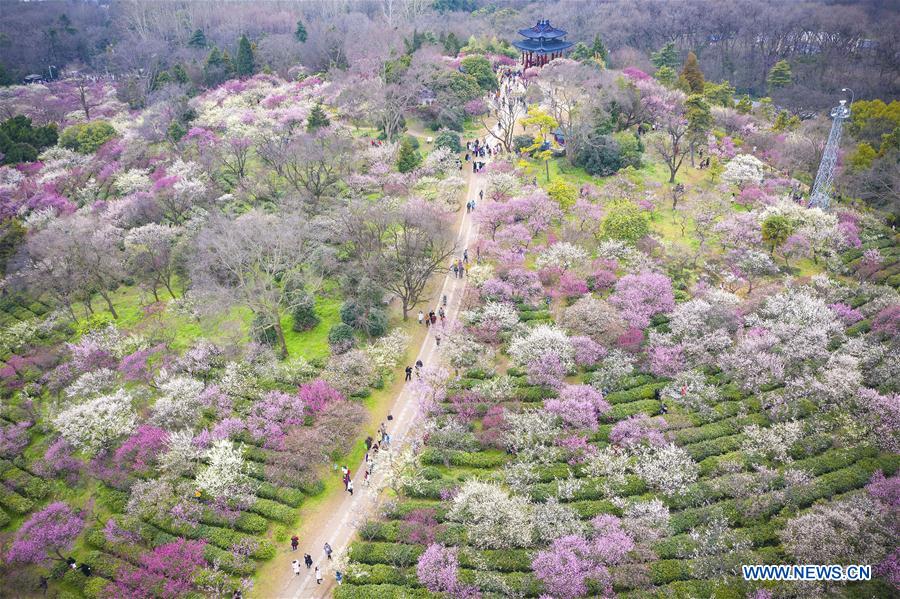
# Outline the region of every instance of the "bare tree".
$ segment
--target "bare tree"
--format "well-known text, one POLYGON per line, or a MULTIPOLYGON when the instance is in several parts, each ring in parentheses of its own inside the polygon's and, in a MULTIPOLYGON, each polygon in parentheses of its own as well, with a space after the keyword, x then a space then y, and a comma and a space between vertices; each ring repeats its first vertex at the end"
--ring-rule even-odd
POLYGON ((67 218, 56 219, 45 228, 29 238, 24 252, 18 259, 18 276, 34 293, 51 295, 64 306, 75 319, 73 301, 83 300, 87 311, 92 314, 91 293, 100 293, 114 318, 119 318, 109 293, 123 277, 122 231, 109 223, 83 214, 77 214, 67 218))
POLYGON ((674 183, 676 175, 691 148, 687 135, 688 131, 688 121, 685 115, 682 94, 671 92, 661 96, 652 96, 647 99, 656 127, 656 133, 653 138, 653 146, 660 154, 670 173, 669 183, 674 183))
POLYGON ((515 128, 519 120, 527 114, 526 106, 520 99, 520 95, 510 94, 504 97, 490 98, 489 104, 497 119, 497 124, 491 127, 483 116, 481 120, 482 124, 491 136, 499 141, 503 146, 506 152, 513 152, 514 145, 515 128))
POLYGON ((287 136, 277 137, 264 141, 259 148, 260 158, 297 191, 308 195, 311 199, 312 211, 317 212, 322 199, 331 194, 343 176, 349 169, 352 163, 351 157, 353 146, 352 140, 341 130, 330 127, 313 133, 303 133, 294 137, 287 136))
POLYGON ((175 263, 173 259, 173 248, 179 232, 177 228, 152 223, 130 230, 125 239, 125 245, 129 270, 142 281, 145 286, 150 289, 155 301, 159 301, 158 288, 163 285, 172 298, 176 297, 172 287, 172 279, 175 272, 175 263))
POLYGON ((200 294, 223 301, 226 305, 243 305, 249 308, 263 325, 274 329, 282 353, 285 357, 288 352, 281 323, 282 312, 290 308, 291 292, 289 282, 299 277, 310 250, 311 245, 306 234, 305 220, 295 214, 267 214, 254 210, 232 220, 219 216, 213 217, 197 237, 197 255, 192 265, 192 281, 200 294))
POLYGON ((408 318, 409 311, 423 300, 423 294, 432 275, 445 269, 448 260, 456 251, 456 244, 449 232, 450 222, 446 215, 421 200, 414 200, 398 208, 385 208, 367 203, 357 203, 351 206, 347 214, 342 213, 338 218, 337 227, 351 243, 361 264, 386 291, 400 298, 404 321, 408 318))

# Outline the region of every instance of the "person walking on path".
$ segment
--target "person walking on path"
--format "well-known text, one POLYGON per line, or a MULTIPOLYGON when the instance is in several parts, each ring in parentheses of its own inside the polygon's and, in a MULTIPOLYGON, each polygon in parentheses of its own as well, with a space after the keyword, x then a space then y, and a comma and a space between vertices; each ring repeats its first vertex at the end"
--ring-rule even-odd
POLYGON ((353 485, 352 480, 348 480, 347 486, 347 490, 350 494, 352 498, 353 495, 353 485))
POLYGON ((341 572, 339 571, 335 571, 335 578, 338 585, 342 584, 343 577, 341 572))
POLYGON ((304 555, 304 562, 308 570, 310 569, 313 563, 312 557, 311 557, 308 553, 304 555))
POLYGON ((293 573, 297 576, 299 576, 301 570, 300 567, 300 562, 296 559, 292 561, 292 567, 293 573))
POLYGON ((315 568, 315 573, 316 581, 317 585, 321 585, 322 581, 322 574, 318 565, 315 568))
POLYGON ((332 558, 333 549, 332 548, 328 542, 327 541, 324 545, 323 549, 325 554, 326 554, 327 559, 331 560, 332 558))
POLYGON ((419 324, 423 324, 424 318, 424 314, 421 310, 418 312, 418 316, 417 316, 419 324))
POLYGON ((405 381, 411 381, 413 368, 411 368, 413 367, 408 365, 405 369, 405 381))
POLYGON ((292 551, 296 551, 298 548, 299 542, 299 538, 297 535, 293 535, 291 539, 291 545, 292 551))

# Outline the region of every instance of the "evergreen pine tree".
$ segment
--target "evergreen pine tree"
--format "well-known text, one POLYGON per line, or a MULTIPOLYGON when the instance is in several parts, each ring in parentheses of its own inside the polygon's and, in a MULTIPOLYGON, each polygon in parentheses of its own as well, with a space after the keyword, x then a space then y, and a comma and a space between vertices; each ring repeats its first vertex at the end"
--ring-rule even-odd
POLYGON ((171 70, 172 78, 177 82, 182 84, 186 84, 190 82, 190 79, 184 67, 181 63, 177 63, 171 70))
POLYGON ((302 21, 298 19, 294 35, 297 40, 301 43, 305 43, 308 37, 307 31, 302 21))
POLYGON ((777 61, 768 74, 767 81, 769 88, 781 88, 790 85, 792 81, 792 75, 790 65, 786 60, 777 61))
POLYGON ((307 130, 311 132, 323 127, 327 127, 330 125, 330 121, 320 102, 314 105, 314 106, 309 115, 307 122, 307 130))
POLYGON ((189 47, 200 48, 204 48, 207 44, 207 40, 204 33, 202 29, 196 29, 193 33, 188 43, 189 47))
POLYGON ((705 80, 695 53, 691 50, 688 54, 680 75, 685 79, 689 88, 689 93, 696 94, 701 94, 704 90, 705 80))
POLYGON ((574 47, 570 55, 570 59, 578 61, 583 61, 591 58, 591 49, 587 45, 582 42, 577 42, 574 47))
POLYGON ((221 52, 215 45, 208 56, 203 69, 203 78, 207 86, 212 87, 221 84, 232 76, 233 72, 233 64, 227 51, 221 52))
POLYGON ((238 76, 243 77, 248 77, 253 75, 255 69, 254 64, 253 50, 249 41, 246 35, 242 35, 238 44, 238 50, 235 63, 235 69, 238 76))
POLYGON ((659 67, 657 71, 654 76, 658 81, 664 85, 669 86, 674 85, 676 78, 676 74, 674 70, 666 65, 659 67))
POLYGON ((458 54, 463 45, 457 36, 452 32, 446 35, 446 39, 444 42, 444 48, 448 55, 455 56, 458 54))
POLYGON ((744 95, 738 102, 736 106, 737 111, 742 114, 749 114, 752 109, 752 102, 749 95, 744 95))
POLYGON ((693 165, 695 149, 705 143, 708 134, 712 127, 713 123, 710 107, 706 100, 700 95, 696 94, 688 97, 685 102, 686 114, 688 122, 688 135, 691 146, 691 160, 693 165))
POLYGON ((651 57, 651 61, 657 68, 668 67, 674 71, 679 63, 678 51, 675 46, 674 42, 670 42, 665 45, 657 52, 653 53, 651 57))
POLYGON ((418 167, 422 160, 422 156, 412 143, 405 137, 401 143, 398 159, 398 170, 402 173, 406 173, 411 171, 418 167))
POLYGON ((604 65, 608 65, 609 59, 608 51, 603 42, 599 34, 595 36, 593 43, 591 47, 591 52, 594 57, 601 59, 604 65))

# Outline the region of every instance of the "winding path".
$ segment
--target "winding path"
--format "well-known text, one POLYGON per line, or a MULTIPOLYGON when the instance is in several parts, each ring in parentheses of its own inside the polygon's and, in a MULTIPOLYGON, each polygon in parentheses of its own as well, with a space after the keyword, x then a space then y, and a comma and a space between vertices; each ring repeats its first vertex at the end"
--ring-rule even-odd
MULTIPOLYGON (((377 489, 380 476, 378 470, 373 474, 371 488, 363 485, 364 461, 352 469, 355 494, 351 496, 346 493, 331 516, 325 520, 326 524, 313 535, 303 539, 303 545, 308 548, 315 564, 321 566, 324 579, 321 585, 316 584, 313 568, 308 571, 302 564, 303 551, 297 551, 295 555, 301 562, 301 572, 300 576, 285 574, 285 583, 278 592, 278 597, 301 599, 316 599, 330 596, 335 583, 334 572, 322 549, 327 541, 338 555, 347 550, 355 535, 357 529, 375 510, 378 504, 377 489)), ((416 420, 417 407, 415 398, 409 386, 404 386, 394 401, 389 412, 394 417, 387 428, 392 444, 404 445, 412 440, 411 429, 416 420)), ((444 279, 437 298, 447 295, 448 301, 446 311, 448 320, 458 315, 466 286, 467 278, 458 279, 448 272, 444 279)), ((463 248, 469 248, 476 237, 477 227, 472 218, 472 214, 463 210, 457 225, 457 252, 461 258, 463 248)), ((422 344, 416 358, 427 365, 438 361, 438 352, 433 334, 429 331, 422 344)), ((468 172, 465 200, 477 198, 480 190, 484 189, 485 182, 483 174, 471 174, 471 163, 464 163, 464 167, 468 172)), ((425 313, 432 308, 424 308, 425 313)))

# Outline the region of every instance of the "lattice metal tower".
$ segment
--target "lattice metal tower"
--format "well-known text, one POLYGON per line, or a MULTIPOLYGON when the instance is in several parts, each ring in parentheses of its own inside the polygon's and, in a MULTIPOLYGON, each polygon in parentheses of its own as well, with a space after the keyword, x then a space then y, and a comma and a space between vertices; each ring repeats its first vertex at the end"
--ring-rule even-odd
MULTIPOLYGON (((838 106, 832 109, 831 114, 833 122, 812 190, 809 207, 818 207, 824 210, 828 209, 830 204, 835 166, 837 161, 843 122, 850 116, 850 107, 845 100, 841 100, 838 106)), ((846 89, 841 91, 850 91, 846 89)))

